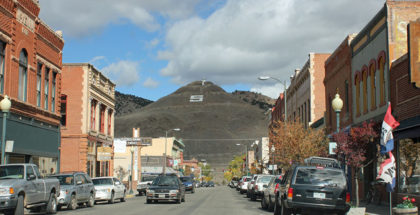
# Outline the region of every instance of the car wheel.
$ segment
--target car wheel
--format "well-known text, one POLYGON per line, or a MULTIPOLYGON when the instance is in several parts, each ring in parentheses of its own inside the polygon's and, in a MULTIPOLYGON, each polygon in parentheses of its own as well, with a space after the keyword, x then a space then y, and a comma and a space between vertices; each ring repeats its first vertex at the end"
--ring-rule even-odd
POLYGON ((57 211, 61 210, 62 205, 61 207, 61 205, 57 205, 57 211))
POLYGON ((290 215, 291 214, 291 210, 283 206, 281 208, 281 215, 290 215))
POLYGON ((337 215, 346 215, 348 213, 344 211, 339 211, 338 210, 337 215))
POLYGON ((250 194, 248 190, 246 196, 247 194, 247 198, 250 198, 250 194))
POLYGON ((268 204, 268 211, 273 212, 274 210, 274 203, 272 203, 271 197, 269 197, 268 204))
POLYGON ((126 192, 124 190, 123 196, 120 200, 120 202, 125 202, 125 200, 126 192))
POLYGON ((47 206, 47 210, 46 211, 47 214, 56 214, 57 210, 57 200, 56 195, 55 193, 51 193, 49 199, 47 206))
POLYGON ((179 204, 181 203, 181 196, 180 198, 176 200, 176 203, 179 204))
POLYGON ((193 188, 191 192, 191 193, 195 193, 195 189, 193 188))
POLYGON ((148 199, 146 201, 147 204, 151 204, 152 202, 152 200, 148 199))
POLYGON ((112 191, 110 200, 108 200, 109 205, 110 204, 113 204, 115 202, 115 198, 114 191, 112 191))
POLYGON ((185 194, 181 200, 183 202, 185 202, 185 194))
POLYGON ((77 207, 78 206, 75 194, 72 194, 71 197, 69 205, 66 207, 71 210, 75 210, 77 207))
POLYGON ((94 195, 92 192, 89 197, 89 199, 87 203, 87 207, 94 207, 95 203, 94 195))
POLYGON ((267 208, 267 204, 264 196, 261 201, 261 205, 262 209, 266 210, 267 208))
POLYGON ((251 201, 256 201, 256 195, 255 194, 251 194, 251 201))

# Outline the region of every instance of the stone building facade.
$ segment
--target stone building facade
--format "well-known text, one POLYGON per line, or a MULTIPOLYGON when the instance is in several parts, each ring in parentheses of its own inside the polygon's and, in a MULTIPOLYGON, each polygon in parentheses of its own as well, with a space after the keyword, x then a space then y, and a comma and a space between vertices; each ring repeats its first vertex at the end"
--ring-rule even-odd
POLYGON ((39 18, 40 6, 37 0, 1 0, 0 5, 0 96, 1 100, 6 95, 10 97, 12 106, 6 120, 6 144, 14 143, 12 150, 5 153, 9 163, 30 162, 37 164, 44 175, 57 172, 59 165, 60 125, 60 111, 59 100, 61 92, 62 52, 64 42, 61 31, 55 32, 39 18))
POLYGON ((86 172, 92 177, 113 175, 113 148, 114 126, 115 102, 115 84, 106 77, 91 64, 83 63, 63 64, 61 106, 62 123, 61 132, 61 169, 64 171, 82 171, 86 172))

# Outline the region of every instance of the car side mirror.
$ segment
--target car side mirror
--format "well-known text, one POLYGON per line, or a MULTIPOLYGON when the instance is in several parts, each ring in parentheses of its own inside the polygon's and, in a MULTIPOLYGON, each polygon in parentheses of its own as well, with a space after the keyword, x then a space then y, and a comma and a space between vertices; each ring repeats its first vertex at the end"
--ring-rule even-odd
POLYGON ((77 185, 81 185, 82 183, 82 181, 77 181, 76 183, 77 185))
POLYGON ((27 180, 32 180, 36 179, 36 176, 33 174, 29 174, 31 175, 27 176, 27 180))

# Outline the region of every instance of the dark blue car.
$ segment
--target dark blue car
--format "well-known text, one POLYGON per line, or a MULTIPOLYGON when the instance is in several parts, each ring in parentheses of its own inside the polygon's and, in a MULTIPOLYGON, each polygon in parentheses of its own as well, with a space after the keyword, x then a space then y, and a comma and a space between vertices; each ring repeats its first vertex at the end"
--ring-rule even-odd
POLYGON ((180 179, 185 186, 185 190, 187 191, 191 191, 191 193, 194 193, 195 191, 195 182, 192 177, 186 176, 182 176, 184 177, 180 177, 180 179))

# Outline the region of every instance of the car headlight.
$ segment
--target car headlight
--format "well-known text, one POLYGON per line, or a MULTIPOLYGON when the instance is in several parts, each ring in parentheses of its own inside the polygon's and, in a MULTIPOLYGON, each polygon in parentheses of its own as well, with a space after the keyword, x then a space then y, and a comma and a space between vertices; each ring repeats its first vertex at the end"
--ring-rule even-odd
POLYGON ((147 189, 146 192, 149 193, 154 193, 154 190, 147 189))
POLYGON ((170 190, 170 194, 176 194, 180 191, 177 190, 170 190))
POLYGON ((0 188, 0 195, 5 195, 14 194, 14 189, 11 187, 3 187, 5 188, 0 188))

